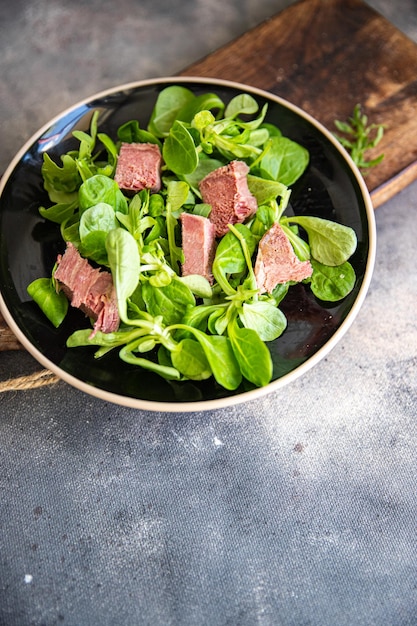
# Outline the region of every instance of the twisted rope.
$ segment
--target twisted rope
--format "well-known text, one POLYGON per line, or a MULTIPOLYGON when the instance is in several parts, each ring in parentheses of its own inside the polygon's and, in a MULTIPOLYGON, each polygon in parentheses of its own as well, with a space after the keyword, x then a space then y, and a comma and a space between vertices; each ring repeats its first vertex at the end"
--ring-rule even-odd
POLYGON ((47 369, 42 370, 29 375, 19 377, 0 382, 0 393, 10 391, 16 391, 27 390, 49 385, 55 384, 61 379, 47 369))

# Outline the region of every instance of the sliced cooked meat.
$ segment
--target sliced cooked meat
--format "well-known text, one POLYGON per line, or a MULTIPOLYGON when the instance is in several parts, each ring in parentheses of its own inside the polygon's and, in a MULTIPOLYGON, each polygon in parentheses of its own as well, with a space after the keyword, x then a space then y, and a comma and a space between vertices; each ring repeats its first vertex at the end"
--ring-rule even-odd
POLYGON ((215 227, 208 218, 184 212, 181 214, 182 236, 182 245, 184 256, 184 262, 182 268, 182 275, 188 275, 197 274, 205 277, 212 285, 213 279, 211 270, 214 257, 216 244, 215 237, 215 227))
POLYGON ((312 267, 309 261, 300 261, 296 255, 287 236, 279 223, 275 223, 263 236, 259 243, 258 251, 254 269, 257 285, 261 293, 268 292, 270 294, 277 285, 291 281, 299 282, 311 276, 312 272, 312 267))
POLYGON ((115 180, 122 190, 135 192, 147 189, 156 192, 160 190, 161 184, 160 170, 162 161, 162 156, 158 145, 149 143, 122 143, 120 148, 115 176, 115 180))
POLYGON ((65 253, 57 258, 57 268, 54 273, 54 277, 58 283, 59 289, 63 291, 70 301, 72 306, 78 308, 95 321, 92 336, 98 331, 106 333, 117 330, 120 323, 116 294, 111 275, 109 272, 94 268, 82 257, 72 243, 68 243, 65 253))
POLYGON ((243 221, 258 210, 256 198, 249 192, 247 181, 247 175, 250 169, 244 161, 232 161, 227 165, 219 168, 210 173, 201 181, 199 186, 202 196, 203 202, 211 205, 212 209, 209 216, 210 221, 216 226, 216 237, 223 236, 228 230, 228 224, 234 224, 243 221))

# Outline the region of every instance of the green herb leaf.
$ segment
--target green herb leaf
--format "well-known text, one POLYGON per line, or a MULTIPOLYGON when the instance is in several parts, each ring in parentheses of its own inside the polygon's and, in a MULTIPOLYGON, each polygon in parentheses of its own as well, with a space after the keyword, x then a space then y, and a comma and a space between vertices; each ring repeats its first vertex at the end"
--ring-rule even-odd
MULTIPOLYGON (((212 268, 213 274, 216 280, 227 295, 232 295, 237 291, 231 285, 228 279, 228 275, 243 272, 248 269, 246 260, 241 243, 234 233, 229 231, 220 241, 216 251, 215 257, 212 268)), ((236 223, 235 228, 245 240, 247 244, 249 252, 252 255, 256 247, 257 239, 245 225, 236 223)))
POLYGON ((173 85, 162 90, 158 96, 148 126, 148 131, 157 137, 162 138, 168 136, 170 129, 174 122, 178 117, 178 112, 189 103, 194 100, 195 97, 191 90, 181 86, 173 85))
POLYGON ((195 306, 195 299, 191 291, 185 283, 175 278, 174 277, 168 285, 156 287, 149 283, 142 284, 142 296, 148 311, 152 317, 162 316, 164 323, 168 325, 179 323, 182 319, 188 306, 195 306))
POLYGON ((367 151, 377 146, 383 137, 384 133, 384 125, 380 124, 368 124, 368 116, 361 113, 361 105, 358 104, 354 106, 353 114, 347 122, 339 120, 335 120, 335 126, 343 135, 333 134, 343 147, 349 152, 352 159, 365 176, 368 169, 377 165, 384 159, 384 153, 372 159, 367 158, 367 151))
POLYGON ((324 301, 328 301, 332 302, 339 301, 350 293, 354 287, 356 278, 354 270, 350 263, 346 262, 338 266, 329 267, 318 262, 313 259, 311 261, 313 269, 313 273, 311 279, 311 288, 315 296, 324 301))
POLYGON ((263 386, 269 383, 272 377, 273 367, 271 356, 267 347, 255 330, 248 328, 241 328, 235 323, 228 325, 228 334, 234 354, 239 365, 240 371, 245 378, 257 386, 263 386))
POLYGON ((59 327, 67 314, 68 306, 68 300, 62 291, 57 293, 54 282, 51 278, 39 278, 30 283, 27 288, 28 293, 55 327, 59 327))
POLYGON ((186 127, 185 124, 179 121, 175 121, 172 126, 163 146, 163 157, 166 165, 170 170, 179 175, 191 174, 196 168, 198 164, 198 154, 192 136, 186 127))
POLYGON ((204 351, 199 342, 190 338, 186 338, 180 341, 176 349, 171 352, 172 365, 185 377, 192 380, 203 380, 207 379, 213 374, 204 351))
POLYGON ((300 177, 304 172, 309 162, 309 153, 304 147, 286 137, 280 136, 276 136, 269 140, 270 144, 269 149, 265 151, 265 154, 258 165, 263 177, 278 181, 287 187, 293 185, 300 177))
POLYGON ((240 319, 244 326, 257 332, 262 341, 272 341, 279 337, 285 331, 287 324, 286 316, 274 304, 260 300, 252 303, 244 303, 241 312, 239 313, 240 319))
POLYGON ((43 154, 43 162, 41 170, 44 182, 44 187, 48 194, 51 201, 62 204, 70 204, 76 200, 77 196, 77 191, 82 181, 77 168, 75 160, 69 155, 61 155, 62 168, 51 159, 47 153, 43 154))
POLYGON ((127 300, 135 290, 138 283, 140 270, 140 259, 137 244, 133 236, 126 230, 122 228, 117 228, 108 233, 106 241, 106 248, 110 267, 116 291, 120 318, 127 323, 129 323, 127 316, 127 300))
POLYGON ((295 223, 304 228, 307 233, 312 256, 321 263, 325 265, 334 266, 340 265, 349 259, 350 256, 355 252, 357 245, 357 240, 355 231, 351 228, 333 221, 317 217, 301 216, 291 216, 282 221, 287 222, 295 223))
POLYGON ((105 203, 113 207, 114 210, 122 213, 128 213, 128 205, 127 200, 114 180, 102 174, 97 174, 87 179, 79 188, 79 204, 81 213, 87 209, 101 203, 105 203))

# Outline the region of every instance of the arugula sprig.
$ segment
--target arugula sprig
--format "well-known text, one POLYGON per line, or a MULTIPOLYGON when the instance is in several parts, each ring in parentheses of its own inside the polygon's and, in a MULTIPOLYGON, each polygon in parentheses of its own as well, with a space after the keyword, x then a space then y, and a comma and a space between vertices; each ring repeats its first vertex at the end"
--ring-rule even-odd
POLYGON ((369 123, 367 115, 362 113, 360 104, 356 104, 354 108, 352 116, 346 122, 339 120, 335 120, 335 127, 343 134, 334 133, 335 137, 347 150, 352 158, 363 174, 370 168, 374 167, 380 163, 384 158, 384 154, 381 154, 377 157, 373 159, 368 159, 366 153, 368 150, 377 146, 381 140, 384 134, 384 125, 380 124, 369 123))

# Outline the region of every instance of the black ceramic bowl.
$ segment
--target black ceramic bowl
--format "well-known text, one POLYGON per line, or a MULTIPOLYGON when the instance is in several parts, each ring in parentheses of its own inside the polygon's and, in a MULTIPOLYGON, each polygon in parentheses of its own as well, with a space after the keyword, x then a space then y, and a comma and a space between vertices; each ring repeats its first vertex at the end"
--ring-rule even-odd
POLYGON ((372 274, 376 246, 374 215, 368 191, 358 170, 331 133, 306 113, 282 99, 255 88, 223 80, 175 77, 150 80, 118 87, 98 94, 64 112, 38 131, 17 154, 2 178, 0 190, 0 310, 21 343, 41 364, 75 387, 100 398, 134 408, 169 411, 190 411, 223 407, 234 403, 253 399, 280 388, 294 380, 320 361, 341 338, 351 325, 363 302, 372 274), (240 92, 252 93, 260 105, 268 101, 267 120, 277 125, 285 135, 306 147, 311 155, 308 169, 291 190, 291 208, 297 214, 313 215, 337 221, 353 228, 358 238, 357 250, 351 259, 357 278, 354 290, 340 302, 333 304, 319 302, 303 284, 292 288, 281 306, 288 320, 288 326, 283 335, 269 345, 274 364, 273 381, 260 389, 245 383, 231 393, 212 380, 200 382, 172 382, 121 361, 116 351, 96 361, 93 348, 66 348, 66 339, 75 328, 85 324, 84 317, 73 308, 60 329, 54 328, 27 294, 27 285, 37 277, 49 276, 57 255, 65 248, 58 227, 40 218, 38 207, 49 202, 42 185, 41 168, 44 151, 58 157, 73 145, 72 132, 75 128, 88 131, 92 110, 100 110, 99 130, 114 136, 119 125, 130 119, 138 119, 145 128, 159 92, 170 84, 182 84, 197 93, 216 92, 226 102, 240 92))

